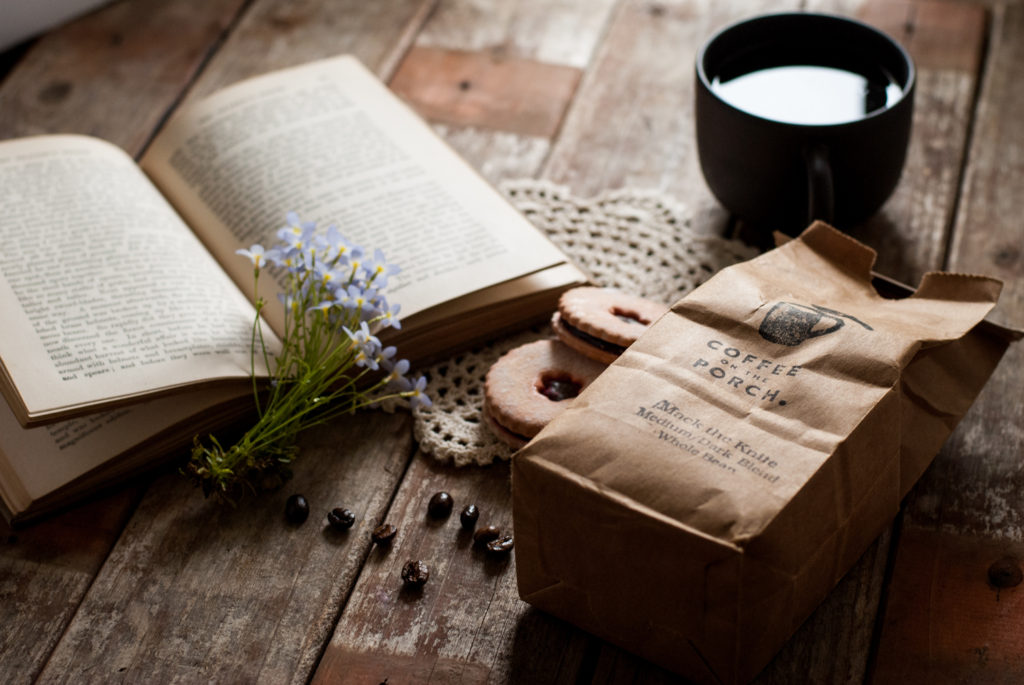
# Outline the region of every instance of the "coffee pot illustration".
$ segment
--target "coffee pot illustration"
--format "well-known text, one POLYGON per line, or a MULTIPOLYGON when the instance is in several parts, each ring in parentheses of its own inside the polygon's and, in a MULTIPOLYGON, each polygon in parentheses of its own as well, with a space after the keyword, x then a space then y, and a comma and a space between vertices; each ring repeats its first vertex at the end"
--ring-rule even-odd
POLYGON ((811 338, 822 336, 835 332, 844 326, 844 320, 852 320, 868 330, 873 330, 871 326, 852 316, 818 305, 806 305, 789 302, 776 302, 766 314, 759 328, 760 336, 771 342, 788 346, 796 346, 811 338))

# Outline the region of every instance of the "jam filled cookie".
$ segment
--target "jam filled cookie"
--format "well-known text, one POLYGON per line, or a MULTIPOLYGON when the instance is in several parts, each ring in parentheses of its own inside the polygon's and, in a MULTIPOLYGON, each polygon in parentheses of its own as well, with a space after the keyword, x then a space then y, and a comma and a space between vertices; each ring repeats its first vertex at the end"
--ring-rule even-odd
POLYGON ((666 306, 646 299, 630 295, 617 290, 593 287, 579 287, 567 291, 560 297, 558 310, 553 317, 552 325, 559 339, 574 349, 598 361, 611 364, 653 322, 668 310, 666 306))
POLYGON ((568 407, 575 396, 601 373, 605 366, 582 355, 557 340, 542 340, 523 345, 510 351, 498 360, 487 373, 484 389, 484 415, 489 427, 499 439, 514 447, 521 447, 540 431, 548 422, 568 407))

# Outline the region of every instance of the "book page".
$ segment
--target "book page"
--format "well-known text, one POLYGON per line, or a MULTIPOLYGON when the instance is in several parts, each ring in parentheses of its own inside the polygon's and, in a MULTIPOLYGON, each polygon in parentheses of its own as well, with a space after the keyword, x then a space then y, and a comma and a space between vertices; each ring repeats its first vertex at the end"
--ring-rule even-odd
MULTIPOLYGON (((157 138, 141 164, 235 279, 248 279, 248 265, 233 252, 257 242, 267 247, 277 242, 274 234, 290 210, 321 225, 336 223, 342 234, 370 251, 378 247, 404 271, 389 280, 389 301, 400 303, 403 318, 469 292, 564 262, 565 258, 552 244, 436 136, 431 129, 354 58, 341 56, 238 83, 186 109, 157 138)), ((282 313, 267 312, 269 321, 279 329, 282 313)))
MULTIPOLYGON (((32 428, 23 428, 5 403, 0 402, 0 496, 12 512, 17 513, 41 498, 99 467, 112 458, 128 451, 168 429, 205 412, 209 412, 236 398, 238 393, 227 388, 212 388, 207 390, 195 390, 171 397, 160 397, 131 406, 108 410, 32 428)), ((194 430, 201 435, 205 426, 200 418, 194 430)))
POLYGON ((255 310, 128 156, 108 143, 80 136, 49 136, 0 143, 0 245, 0 318, 8 332, 0 338, 0 357, 7 386, 14 384, 29 414, 36 417, 106 400, 130 398, 152 391, 215 378, 245 378, 250 372, 250 345, 255 310))

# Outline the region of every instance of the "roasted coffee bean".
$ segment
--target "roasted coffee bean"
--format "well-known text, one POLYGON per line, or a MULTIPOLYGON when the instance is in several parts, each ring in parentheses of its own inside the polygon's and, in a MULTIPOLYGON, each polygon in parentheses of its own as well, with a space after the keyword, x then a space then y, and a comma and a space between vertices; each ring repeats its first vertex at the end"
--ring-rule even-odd
POLYGON ((483 545, 499 538, 502 535, 500 529, 492 525, 488 525, 477 530, 474 534, 474 542, 483 545))
POLYGON ((440 519, 449 516, 453 508, 454 500, 450 494, 444 491, 435 493, 428 502, 428 513, 431 517, 440 519))
POLYGON ((388 544, 394 539, 397 533, 397 528, 391 524, 386 523, 378 526, 371 531, 371 538, 374 543, 381 544, 388 544))
POLYGON ((287 499, 285 507, 285 515, 288 522, 294 524, 301 524, 308 518, 309 512, 309 505, 305 497, 300 494, 294 494, 287 499))
POLYGON ((473 504, 469 504, 464 508, 460 514, 460 519, 462 527, 471 530, 474 528, 476 523, 479 518, 479 509, 473 504))
POLYGON ((514 545, 513 536, 507 535, 488 542, 486 546, 488 553, 496 555, 501 555, 509 553, 512 549, 514 545))
POLYGON ((334 508, 327 514, 327 519, 331 527, 337 530, 347 530, 352 527, 356 519, 355 515, 351 510, 342 508, 334 508))
POLYGON ((403 567, 401 573, 401 578, 406 585, 415 588, 421 587, 426 583, 429 578, 429 568, 423 561, 408 561, 403 567))

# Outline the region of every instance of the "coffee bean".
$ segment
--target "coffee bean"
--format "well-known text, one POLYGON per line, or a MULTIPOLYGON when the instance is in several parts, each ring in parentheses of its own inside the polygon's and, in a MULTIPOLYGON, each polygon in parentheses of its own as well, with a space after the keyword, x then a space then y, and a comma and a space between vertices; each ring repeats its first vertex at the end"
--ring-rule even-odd
POLYGON ((309 505, 305 497, 300 494, 293 494, 287 500, 285 506, 285 515, 288 522, 294 524, 301 524, 308 518, 309 512, 309 505))
POLYGON ((390 543, 395 537, 397 533, 397 528, 391 524, 386 523, 375 527, 371 533, 371 538, 373 542, 381 545, 390 543))
POLYGON ((492 525, 488 525, 477 530, 474 534, 474 542, 483 545, 499 538, 501 534, 500 529, 492 525))
POLYGON ((464 508, 460 514, 460 519, 462 527, 469 530, 473 529, 479 517, 479 511, 475 504, 469 504, 464 508))
POLYGON ((401 578, 406 585, 415 588, 419 588, 423 586, 429 578, 429 568, 423 561, 409 561, 403 567, 401 573, 401 578))
POLYGON ((449 516, 453 508, 454 500, 450 494, 442 491, 437 493, 432 496, 428 503, 428 513, 431 517, 440 519, 449 516))
POLYGON ((513 537, 510 535, 506 535, 506 536, 495 539, 487 543, 486 548, 489 554, 502 555, 509 553, 512 549, 514 545, 513 537))
POLYGON ((355 515, 351 510, 342 508, 334 508, 327 514, 327 519, 331 527, 337 530, 347 530, 352 527, 356 519, 355 515))

